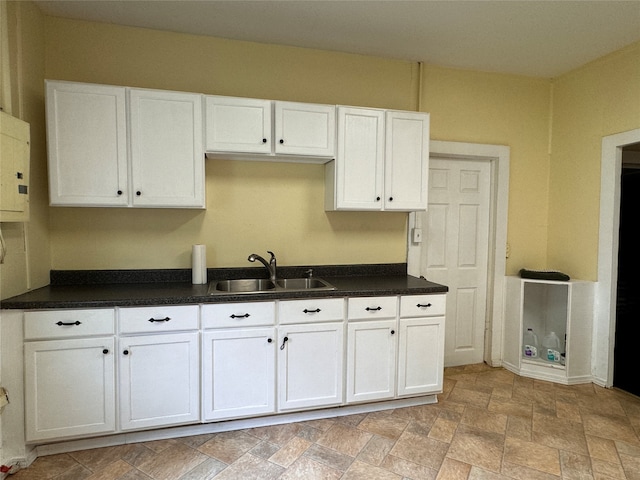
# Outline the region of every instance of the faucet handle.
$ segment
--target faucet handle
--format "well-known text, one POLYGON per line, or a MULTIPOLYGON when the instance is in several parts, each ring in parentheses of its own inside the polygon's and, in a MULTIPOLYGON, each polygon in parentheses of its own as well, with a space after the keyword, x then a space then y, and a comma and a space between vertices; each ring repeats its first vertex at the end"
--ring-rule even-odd
POLYGON ((313 269, 311 268, 305 271, 306 275, 307 273, 308 278, 312 278, 313 276, 313 269))
POLYGON ((271 251, 267 251, 267 253, 269 253, 271 257, 270 261, 275 261, 276 258, 274 253, 271 251))

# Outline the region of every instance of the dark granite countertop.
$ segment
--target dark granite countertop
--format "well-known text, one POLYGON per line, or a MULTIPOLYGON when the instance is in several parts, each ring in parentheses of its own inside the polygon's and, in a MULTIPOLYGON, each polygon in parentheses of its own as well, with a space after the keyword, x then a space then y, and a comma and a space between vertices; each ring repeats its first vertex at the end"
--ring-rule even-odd
MULTIPOLYGON (((1 301, 0 308, 5 309, 97 308, 101 307, 216 303, 305 298, 355 297, 393 295, 431 294, 444 293, 449 289, 445 286, 406 274, 406 264, 378 264, 374 265, 280 267, 277 272, 281 278, 304 277, 306 269, 313 268, 314 276, 322 278, 335 286, 336 290, 310 291, 278 291, 252 294, 236 293, 208 295, 208 285, 191 285, 191 269, 155 270, 52 271, 50 285, 1 301)), ((222 269, 208 269, 208 282, 236 278, 264 278, 265 270, 253 268, 226 268, 222 269)))

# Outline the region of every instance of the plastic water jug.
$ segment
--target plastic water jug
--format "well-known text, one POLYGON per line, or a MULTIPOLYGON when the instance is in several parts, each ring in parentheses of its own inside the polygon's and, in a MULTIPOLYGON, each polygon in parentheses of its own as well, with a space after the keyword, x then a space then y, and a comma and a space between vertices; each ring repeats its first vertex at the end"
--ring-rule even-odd
POLYGON ((523 343, 523 353, 524 357, 529 358, 538 358, 538 348, 539 350, 538 337, 534 332, 532 328, 528 328, 524 334, 523 343))
POLYGON ((556 362, 560 362, 560 341, 556 334, 553 331, 544 337, 542 345, 544 357, 549 361, 556 362))

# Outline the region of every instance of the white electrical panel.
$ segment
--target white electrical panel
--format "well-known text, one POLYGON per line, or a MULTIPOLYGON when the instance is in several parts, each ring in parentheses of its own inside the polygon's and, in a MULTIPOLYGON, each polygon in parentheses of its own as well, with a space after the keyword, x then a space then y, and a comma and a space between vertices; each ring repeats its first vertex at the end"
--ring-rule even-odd
POLYGON ((24 222, 29 220, 29 191, 30 135, 29 124, 4 112, 0 111, 0 222, 24 222))

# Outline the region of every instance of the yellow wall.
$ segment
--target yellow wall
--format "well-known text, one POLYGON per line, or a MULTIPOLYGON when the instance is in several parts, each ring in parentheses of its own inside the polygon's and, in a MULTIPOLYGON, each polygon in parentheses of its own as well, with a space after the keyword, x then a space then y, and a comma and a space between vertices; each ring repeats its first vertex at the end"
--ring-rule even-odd
MULTIPOLYGON (((195 243, 207 243, 209 267, 246 265, 247 254, 275 250, 282 265, 406 262, 406 213, 323 212, 324 182, 322 166, 207 160, 207 211, 51 208, 52 269, 125 268, 188 268, 191 245, 195 243)), ((379 58, 219 39, 46 17, 46 78, 319 103, 355 105, 412 110, 417 107, 418 71, 417 64, 379 58)), ((505 144, 512 147, 512 175, 509 237, 516 269, 522 266, 543 267, 546 251, 547 143, 550 82, 543 80, 426 67, 423 80, 423 110, 432 112, 433 139, 505 144)))
POLYGON ((573 277, 588 280, 597 280, 597 260, 599 217, 601 153, 602 137, 640 128, 640 42, 631 46, 567 74, 554 81, 553 133, 549 201, 549 245, 548 262, 550 266, 566 271, 573 277))
POLYGON ((9 25, 9 44, 11 52, 11 77, 12 115, 22 119, 30 124, 31 138, 30 193, 30 221, 26 223, 4 223, 0 226, 7 245, 7 256, 4 264, 0 264, 0 299, 22 293, 29 288, 35 288, 48 284, 50 267, 49 242, 49 220, 43 95, 44 61, 44 18, 37 7, 29 2, 7 2, 7 17, 9 25))

